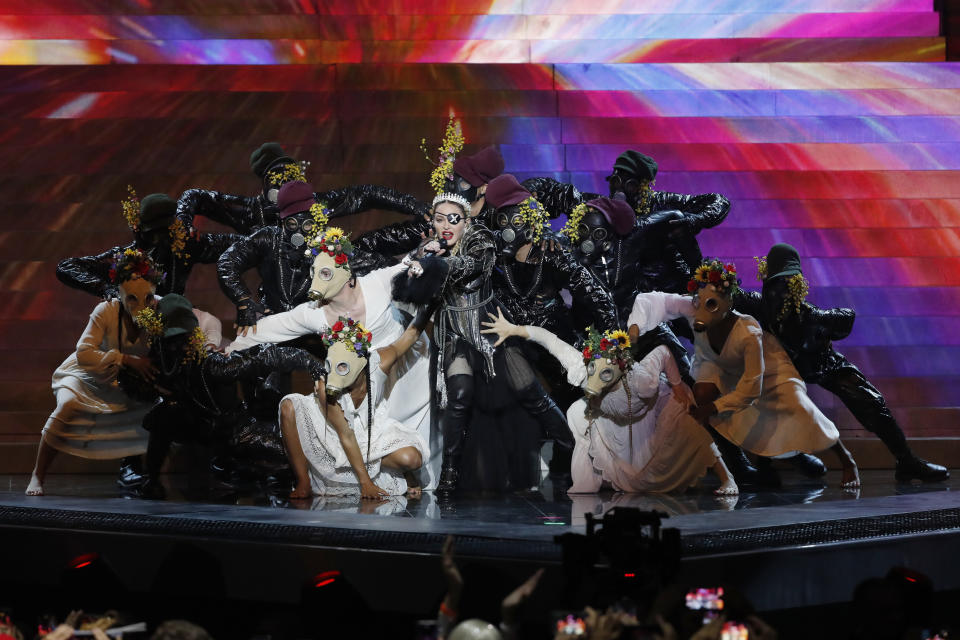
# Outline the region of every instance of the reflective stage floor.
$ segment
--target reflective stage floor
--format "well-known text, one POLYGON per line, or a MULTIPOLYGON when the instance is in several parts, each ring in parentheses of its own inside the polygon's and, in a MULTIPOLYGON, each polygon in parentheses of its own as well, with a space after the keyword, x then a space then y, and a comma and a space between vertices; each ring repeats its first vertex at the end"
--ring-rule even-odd
MULTIPOLYGON (((24 497, 27 476, 0 476, 0 526, 10 547, 38 553, 29 547, 57 548, 49 559, 51 573, 75 554, 92 550, 115 557, 114 566, 129 567, 132 589, 175 541, 188 539, 216 554, 227 568, 240 563, 246 572, 295 576, 287 585, 228 579, 234 598, 294 599, 302 577, 330 566, 352 573, 360 583, 389 566, 422 574, 423 588, 390 600, 400 610, 423 610, 442 588, 436 559, 446 534, 457 536, 458 556, 495 564, 507 576, 525 576, 533 565, 560 566, 561 556, 554 535, 584 531, 585 512, 600 515, 617 506, 666 512, 664 526, 678 528, 683 545, 682 575, 691 582, 722 577, 741 586, 761 611, 827 604, 847 599, 858 581, 897 565, 907 565, 929 574, 939 589, 960 589, 960 555, 954 551, 960 536, 960 480, 931 484, 896 484, 892 471, 863 471, 863 490, 853 493, 839 488, 839 472, 830 472, 823 482, 808 480, 791 471, 783 473, 783 488, 744 493, 737 498, 716 498, 709 488, 670 496, 610 494, 571 497, 555 491, 547 479, 539 490, 521 494, 466 496, 443 502, 426 492, 420 500, 397 498, 378 504, 351 499, 319 499, 292 505, 272 500, 262 488, 250 487, 241 492, 193 487, 185 476, 168 476, 169 499, 158 503, 121 497, 110 475, 56 475, 49 477, 44 498, 24 497), (372 552, 376 552, 377 571, 370 568, 372 552), (823 585, 809 590, 802 585, 823 585)), ((15 570, 17 559, 7 557, 8 569, 15 570)))

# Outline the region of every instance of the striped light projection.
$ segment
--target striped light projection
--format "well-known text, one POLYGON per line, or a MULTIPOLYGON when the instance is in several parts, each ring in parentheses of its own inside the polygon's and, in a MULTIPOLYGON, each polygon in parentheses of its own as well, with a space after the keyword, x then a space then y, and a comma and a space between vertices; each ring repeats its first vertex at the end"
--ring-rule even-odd
MULTIPOLYGON (((773 242, 786 241, 799 247, 817 304, 853 306, 859 314, 853 334, 839 346, 883 389, 910 436, 951 436, 960 419, 960 65, 946 62, 933 0, 332 0, 6 0, 0 12, 0 94, 4 213, 0 247, 0 285, 9 299, 0 333, 2 438, 33 441, 51 405, 48 376, 73 345, 94 300, 63 289, 51 275, 61 257, 100 250, 128 238, 117 205, 129 182, 141 193, 202 186, 251 195, 258 188, 245 163, 251 149, 266 140, 278 140, 295 156, 312 161, 310 177, 320 188, 364 181, 384 182, 426 197, 428 167, 418 149, 421 138, 437 143, 450 107, 460 114, 470 147, 500 143, 509 170, 521 176, 549 175, 600 191, 614 158, 628 146, 652 154, 660 164, 657 188, 688 193, 721 192, 734 202, 727 222, 699 236, 705 253, 735 260, 745 274, 773 242)), ((231 323, 233 314, 218 291, 211 268, 200 268, 189 295, 231 323)), ((852 418, 827 394, 814 396, 851 436, 862 435, 852 418)), ((357 233, 394 219, 373 213, 351 221, 357 233)))

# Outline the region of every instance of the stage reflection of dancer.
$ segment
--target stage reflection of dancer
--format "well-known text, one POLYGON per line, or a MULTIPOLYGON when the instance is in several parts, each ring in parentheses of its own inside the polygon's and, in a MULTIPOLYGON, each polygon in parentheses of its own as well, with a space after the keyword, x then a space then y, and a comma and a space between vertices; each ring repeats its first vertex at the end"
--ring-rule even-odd
MULTIPOLYGON (((90 459, 123 459, 120 481, 126 486, 134 486, 141 478, 140 455, 146 451, 148 433, 141 428, 141 421, 154 402, 129 396, 119 379, 125 375, 130 385, 149 384, 156 372, 148 357, 147 335, 134 320, 142 309, 155 303, 154 293, 163 276, 143 252, 129 249, 115 255, 110 271, 112 285, 118 288, 120 297, 101 302, 94 309, 74 353, 69 356, 53 374, 53 389, 58 404, 43 428, 36 464, 26 495, 43 495, 43 483, 50 464, 59 452, 90 459)), ((209 314, 197 312, 216 342, 209 347, 219 346, 220 322, 209 314)))
MULTIPOLYGON (((253 330, 241 335, 226 349, 230 352, 264 343, 278 343, 328 331, 344 315, 365 325, 373 336, 372 349, 389 346, 403 334, 406 314, 391 299, 391 277, 407 268, 403 265, 373 271, 358 278, 352 273, 350 255, 352 247, 342 230, 331 227, 318 234, 310 244, 312 279, 308 294, 312 301, 301 304, 289 311, 260 318, 253 330)), ((440 453, 439 433, 431 434, 429 414, 429 364, 427 340, 422 339, 404 353, 393 370, 384 393, 389 403, 389 417, 417 431, 428 446, 422 450, 426 476, 422 485, 428 489, 434 488, 439 475, 440 453)))
POLYGON ((220 233, 198 233, 192 226, 192 218, 176 216, 176 202, 164 193, 147 195, 138 204, 134 196, 124 202, 124 215, 134 235, 134 242, 124 247, 116 247, 95 256, 67 258, 57 265, 57 277, 63 284, 104 298, 115 296, 117 292, 109 277, 109 271, 115 254, 131 249, 141 250, 147 254, 165 276, 156 288, 159 295, 173 292, 182 294, 194 265, 214 263, 231 244, 243 236, 220 233))
POLYGON ((421 489, 417 474, 427 450, 417 431, 390 417, 385 392, 392 369, 416 342, 428 320, 428 314, 424 312, 392 344, 376 349, 371 348, 372 335, 362 324, 343 316, 323 335, 329 369, 326 380, 317 381, 315 393, 307 396, 296 394, 287 395, 281 403, 281 424, 286 450, 296 478, 296 485, 289 497, 295 499, 309 498, 312 494, 325 495, 359 494, 361 498, 375 500, 394 495, 419 496, 421 489))
POLYGON ((691 322, 696 336, 693 375, 696 381, 694 417, 704 425, 711 425, 724 437, 746 450, 765 457, 793 457, 797 452, 814 453, 830 448, 837 456, 843 468, 842 487, 853 488, 860 485, 857 467, 852 457, 840 441, 838 430, 807 396, 806 387, 779 341, 772 334, 763 332, 755 318, 737 313, 732 307, 732 297, 739 288, 735 267, 711 260, 699 267, 688 286, 692 295, 683 296, 657 292, 638 295, 629 323, 641 329, 666 319, 685 317, 691 322))
POLYGON ((735 495, 739 491, 710 437, 687 413, 693 399, 692 392, 682 380, 674 359, 666 347, 658 346, 634 363, 627 333, 619 330, 601 334, 590 328, 585 348, 581 352, 540 327, 513 325, 500 314, 486 322, 484 333, 496 333, 500 342, 512 336, 536 341, 562 363, 571 382, 584 390, 586 397, 574 403, 567 412, 568 423, 576 441, 571 468, 573 483, 569 493, 594 493, 606 485, 620 492, 667 492, 684 489, 695 484, 712 467, 722 482, 717 495, 735 495))
POLYGON ((236 436, 243 432, 250 432, 255 419, 237 393, 237 382, 256 381, 275 372, 288 373, 298 370, 308 371, 315 380, 321 380, 325 374, 322 363, 302 349, 271 345, 259 346, 229 355, 202 349, 204 337, 188 299, 176 294, 169 294, 161 299, 152 320, 142 321, 154 337, 149 354, 154 368, 154 381, 163 399, 144 416, 143 426, 150 434, 146 457, 147 479, 141 488, 141 496, 148 498, 163 498, 165 494, 159 475, 172 443, 198 442, 212 447, 216 455, 229 454, 236 436))
POLYGON ((562 413, 542 388, 519 346, 509 343, 495 349, 492 341, 480 333, 480 323, 495 307, 490 275, 496 260, 494 238, 483 226, 469 222, 470 203, 457 194, 440 194, 433 201, 433 216, 436 239, 423 246, 424 255, 411 262, 407 272, 394 278, 393 294, 395 299, 420 304, 439 298, 440 304, 435 322, 434 338, 439 352, 437 379, 439 405, 442 409, 443 459, 439 491, 449 493, 458 487, 461 456, 472 409, 477 374, 489 385, 496 375, 503 375, 518 404, 538 422, 542 432, 555 439, 555 446, 570 449, 572 444, 562 413))
POLYGON ((881 392, 869 382, 861 371, 833 348, 832 341, 848 337, 855 319, 855 310, 845 308, 821 309, 806 301, 808 286, 802 272, 799 254, 790 244, 777 244, 771 248, 765 260, 761 262, 760 278, 763 284, 762 293, 742 292, 735 300, 736 308, 757 318, 765 330, 775 334, 786 350, 804 381, 820 385, 838 397, 863 427, 876 435, 896 458, 896 479, 903 480, 941 481, 950 477, 945 467, 921 459, 910 449, 903 431, 892 414, 881 392))

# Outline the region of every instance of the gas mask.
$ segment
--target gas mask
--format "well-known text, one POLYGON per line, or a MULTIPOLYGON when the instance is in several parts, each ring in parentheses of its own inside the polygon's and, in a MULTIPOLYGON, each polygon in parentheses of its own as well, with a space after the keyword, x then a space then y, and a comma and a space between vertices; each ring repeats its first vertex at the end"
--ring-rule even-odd
POLYGON ((616 169, 614 173, 606 178, 609 184, 609 197, 615 198, 618 193, 622 193, 632 208, 637 208, 645 185, 648 181, 641 181, 632 176, 622 174, 616 169))
POLYGON ((141 278, 135 278, 122 282, 119 286, 120 299, 126 312, 133 318, 142 310, 153 303, 156 286, 148 280, 141 278))
POLYGON ((336 296, 351 279, 352 273, 348 262, 341 265, 336 264, 335 257, 321 250, 313 259, 313 263, 310 270, 311 282, 308 297, 312 300, 323 302, 336 296))
POLYGON ((480 195, 478 192, 479 188, 472 185, 467 180, 455 173, 452 178, 445 181, 444 187, 443 191, 457 194, 462 196, 470 203, 476 202, 480 195))
POLYGON ((587 378, 584 388, 585 395, 589 398, 595 398, 600 396, 607 389, 619 381, 624 376, 624 371, 620 367, 617 361, 603 357, 591 359, 587 364, 587 378))
POLYGON ((575 252, 581 264, 588 265, 592 264, 611 249, 614 236, 614 231, 602 214, 591 207, 580 221, 577 229, 578 239, 575 252))
POLYGON ((284 235, 284 239, 296 249, 303 248, 308 238, 312 236, 316 227, 316 222, 309 212, 302 212, 284 218, 281 223, 283 228, 284 235))
POLYGON ((700 288, 693 297, 694 315, 693 329, 697 332, 703 332, 726 318, 730 311, 732 306, 731 296, 726 293, 721 293, 714 285, 710 284, 700 288))
POLYGON ((504 207, 491 214, 491 228, 496 238, 500 254, 504 256, 514 256, 522 246, 531 242, 533 237, 533 231, 526 222, 516 206, 504 207))
POLYGON ((338 341, 329 347, 325 364, 327 371, 326 389, 328 394, 334 397, 338 397, 354 384, 367 365, 368 359, 357 354, 355 350, 344 342, 338 341))

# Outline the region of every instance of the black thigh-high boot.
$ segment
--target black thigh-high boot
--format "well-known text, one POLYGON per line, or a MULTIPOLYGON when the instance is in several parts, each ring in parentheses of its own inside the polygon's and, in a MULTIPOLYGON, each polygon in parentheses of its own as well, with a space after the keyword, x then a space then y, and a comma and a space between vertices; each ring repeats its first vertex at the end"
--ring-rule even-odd
POLYGON ((451 375, 446 379, 447 399, 447 406, 441 417, 441 426, 443 437, 442 469, 436 492, 448 494, 456 490, 458 485, 460 464, 468 422, 473 403, 474 391, 474 376, 466 374, 451 375))
POLYGON ((554 444, 554 452, 550 464, 550 473, 555 474, 569 474, 570 470, 574 440, 564 415, 557 405, 538 382, 534 382, 515 391, 518 403, 537 421, 546 437, 552 440, 554 444))
POLYGON ((150 499, 163 499, 167 496, 160 479, 160 472, 169 452, 172 441, 169 436, 160 429, 155 428, 150 434, 146 456, 146 480, 139 486, 138 495, 143 498, 150 499))

